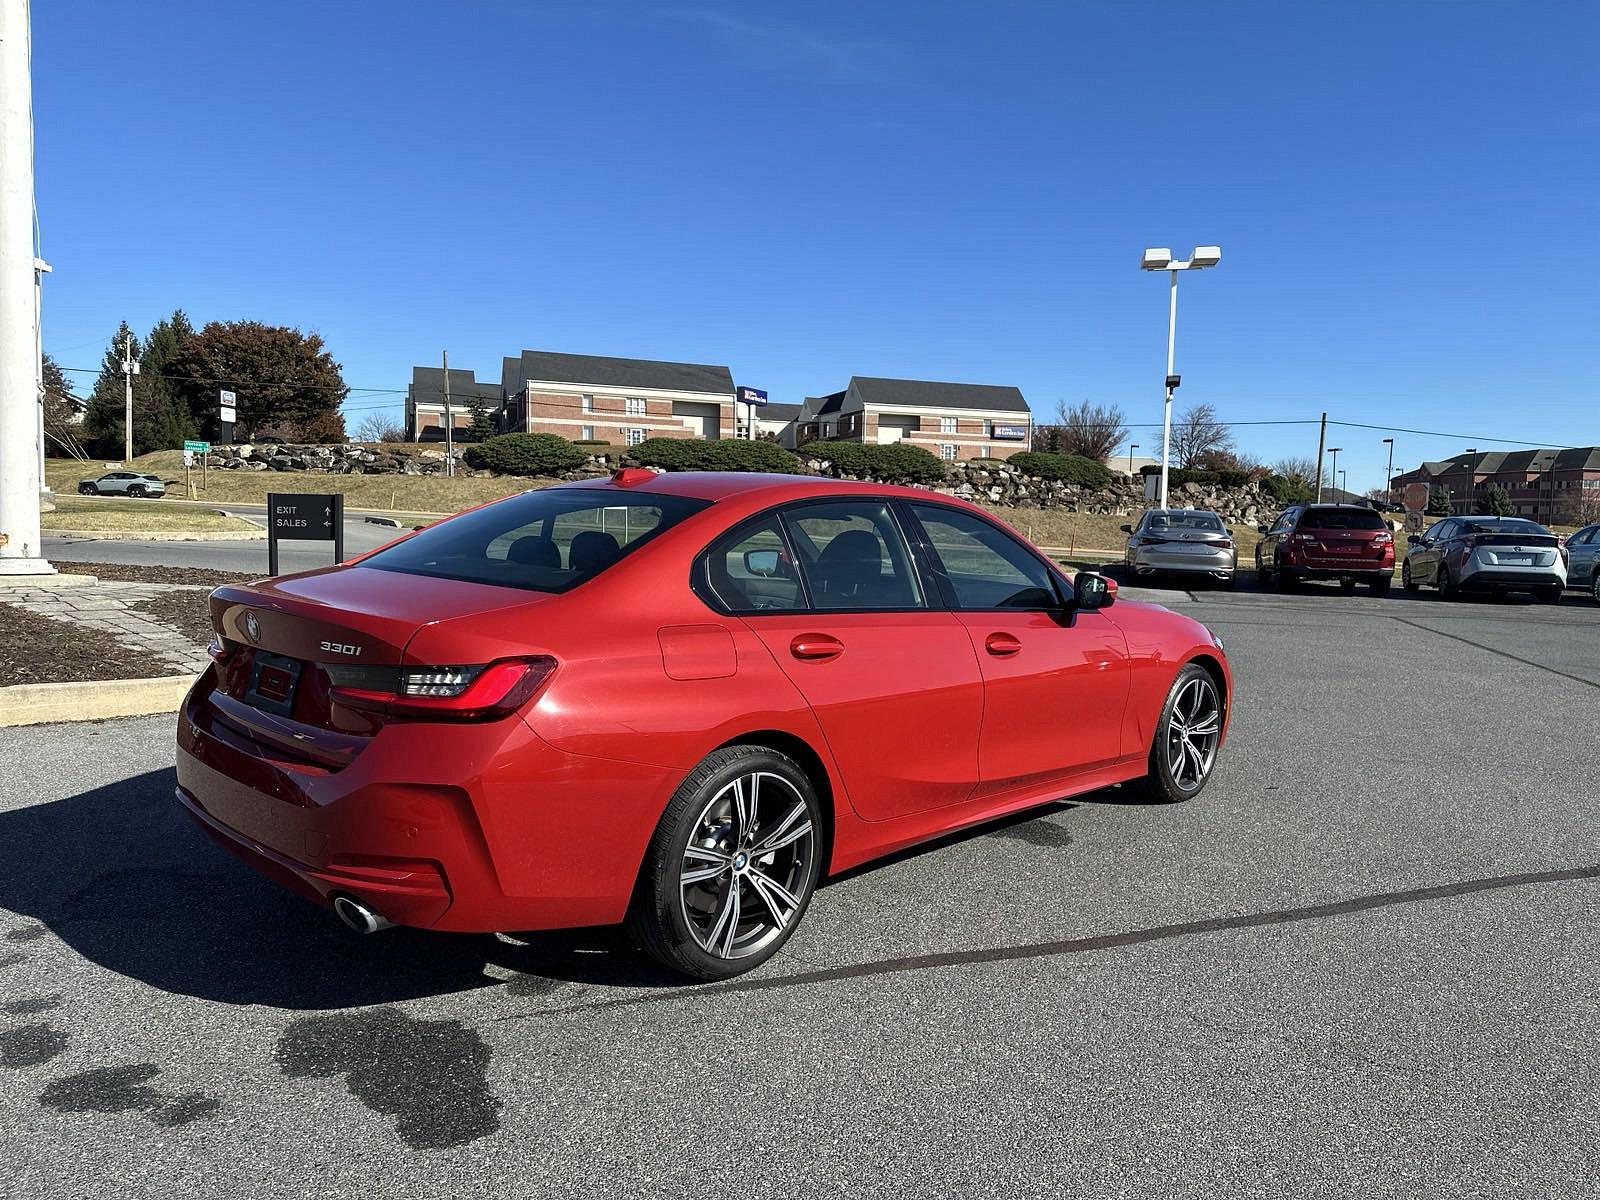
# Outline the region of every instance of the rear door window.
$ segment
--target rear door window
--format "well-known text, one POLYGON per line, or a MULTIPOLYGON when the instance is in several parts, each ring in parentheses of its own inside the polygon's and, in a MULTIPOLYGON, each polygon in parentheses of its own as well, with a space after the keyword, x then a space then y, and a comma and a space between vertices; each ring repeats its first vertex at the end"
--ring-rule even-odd
POLYGON ((905 541, 887 504, 862 499, 795 506, 784 513, 783 519, 807 583, 814 607, 822 611, 925 608, 925 598, 905 541))
POLYGON ((797 567, 792 558, 776 516, 768 516, 753 524, 744 526, 712 545, 706 556, 705 582, 723 606, 734 612, 775 612, 804 610, 806 605, 797 567))
POLYGON ((363 560, 360 565, 383 570, 552 592, 563 592, 595 576, 660 533, 709 504, 707 500, 643 493, 631 495, 596 489, 556 488, 524 493, 441 522, 363 560))

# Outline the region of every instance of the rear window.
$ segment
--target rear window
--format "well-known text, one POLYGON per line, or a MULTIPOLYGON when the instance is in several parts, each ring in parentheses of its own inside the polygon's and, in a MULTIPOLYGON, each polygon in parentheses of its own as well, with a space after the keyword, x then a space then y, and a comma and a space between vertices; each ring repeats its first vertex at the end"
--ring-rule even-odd
POLYGON ((1457 533, 1465 534, 1550 535, 1550 530, 1533 521, 1516 519, 1478 520, 1465 519, 1457 533))
POLYGON ((1300 528, 1339 530, 1384 530, 1388 527, 1382 516, 1374 510, 1363 508, 1308 508, 1297 523, 1300 528))
POLYGON ((711 502, 678 496, 621 493, 609 490, 556 488, 526 493, 423 529, 408 539, 363 560, 361 565, 384 570, 548 592, 563 592, 594 577, 644 543, 711 502))
POLYGON ((1219 517, 1211 513, 1189 512, 1174 512, 1152 511, 1145 517, 1145 528, 1149 530, 1194 530, 1216 532, 1222 532, 1225 528, 1219 517))

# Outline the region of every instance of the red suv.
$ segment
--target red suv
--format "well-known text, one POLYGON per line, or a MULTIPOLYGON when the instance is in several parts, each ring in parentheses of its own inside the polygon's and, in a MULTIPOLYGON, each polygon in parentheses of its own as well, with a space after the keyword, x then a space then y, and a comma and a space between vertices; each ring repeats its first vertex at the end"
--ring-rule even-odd
POLYGON ((1303 504, 1290 507, 1276 520, 1259 543, 1256 552, 1257 577, 1263 586, 1290 587, 1301 578, 1337 579, 1345 592, 1352 592, 1360 581, 1368 583, 1374 595, 1385 595, 1390 588, 1395 562, 1394 538, 1381 514, 1366 506, 1335 504, 1303 504))

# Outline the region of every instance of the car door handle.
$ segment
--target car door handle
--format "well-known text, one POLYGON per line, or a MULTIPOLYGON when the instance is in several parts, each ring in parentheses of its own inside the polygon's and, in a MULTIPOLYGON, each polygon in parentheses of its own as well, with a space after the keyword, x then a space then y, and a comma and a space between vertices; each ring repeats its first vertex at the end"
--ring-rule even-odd
POLYGON ((795 658, 806 661, 823 661, 838 657, 844 650, 844 644, 831 636, 820 634, 804 634, 793 638, 790 647, 791 653, 795 658))
POLYGON ((1022 648, 1022 644, 1016 637, 1005 633, 992 633, 985 639, 985 649, 991 655, 1003 657, 1017 654, 1022 648))

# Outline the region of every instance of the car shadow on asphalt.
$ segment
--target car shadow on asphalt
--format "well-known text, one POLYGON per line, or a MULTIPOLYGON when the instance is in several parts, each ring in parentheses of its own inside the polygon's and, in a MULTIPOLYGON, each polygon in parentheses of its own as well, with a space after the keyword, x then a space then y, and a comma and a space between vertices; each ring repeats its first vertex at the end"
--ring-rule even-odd
MULTIPOLYGON (((9 848, 7 868, 0 872, 0 907, 42 923, 73 950, 101 967, 169 992, 226 1003, 310 1010, 376 1005, 511 983, 527 993, 568 981, 635 987, 682 986, 683 981, 633 951, 619 929, 497 937, 398 929, 366 938, 345 929, 329 912, 277 886, 216 847, 193 826, 174 801, 175 773, 166 768, 63 799, 0 812, 0 844, 9 848)), ((42 952, 31 945, 13 948, 24 956, 42 952)))

